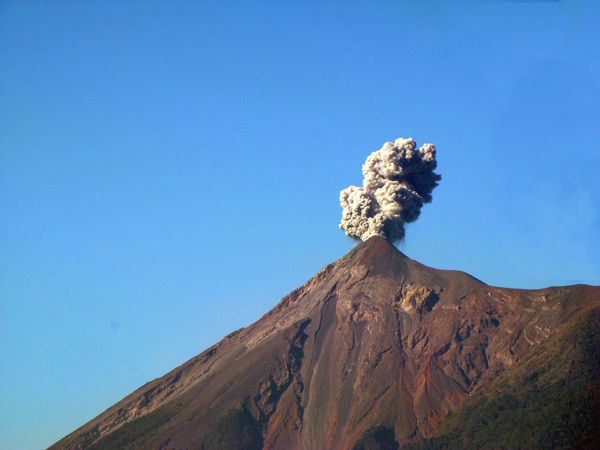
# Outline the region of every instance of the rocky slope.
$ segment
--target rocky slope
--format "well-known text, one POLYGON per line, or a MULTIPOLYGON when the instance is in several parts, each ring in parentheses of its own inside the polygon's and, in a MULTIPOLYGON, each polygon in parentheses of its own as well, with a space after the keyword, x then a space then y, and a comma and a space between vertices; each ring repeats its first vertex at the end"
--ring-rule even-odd
POLYGON ((528 376, 555 354, 544 352, 549 343, 558 340, 569 349, 568 331, 599 313, 600 287, 581 285, 534 290, 503 289, 489 286, 463 272, 436 270, 409 259, 383 238, 375 237, 357 246, 346 256, 324 268, 308 282, 282 299, 278 305, 254 324, 236 332, 168 374, 145 385, 50 448, 72 449, 89 448, 197 449, 232 448, 299 449, 350 449, 358 443, 360 448, 393 448, 398 445, 422 445, 443 448, 451 443, 450 438, 434 440, 441 432, 452 433, 444 423, 449 416, 456 417, 477 398, 497 391, 501 379, 518 379, 517 385, 528 382, 518 376, 528 376), (375 443, 365 447, 366 437, 375 443), (380 438, 390 442, 377 444, 380 438))

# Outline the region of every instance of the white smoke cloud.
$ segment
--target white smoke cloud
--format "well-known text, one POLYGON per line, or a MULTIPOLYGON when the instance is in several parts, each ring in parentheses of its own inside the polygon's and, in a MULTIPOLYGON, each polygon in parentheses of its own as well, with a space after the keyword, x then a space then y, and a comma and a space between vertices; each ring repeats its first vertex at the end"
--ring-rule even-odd
POLYGON ((381 149, 372 153, 367 159, 362 168, 364 178, 362 187, 350 186, 340 192, 340 203, 343 209, 340 227, 349 237, 364 240, 376 235, 382 236, 391 241, 399 240, 404 237, 404 224, 416 220, 424 203, 431 202, 433 189, 437 186, 441 176, 433 172, 437 166, 435 145, 425 144, 417 150, 413 138, 406 139, 400 138, 393 142, 386 142, 381 149))

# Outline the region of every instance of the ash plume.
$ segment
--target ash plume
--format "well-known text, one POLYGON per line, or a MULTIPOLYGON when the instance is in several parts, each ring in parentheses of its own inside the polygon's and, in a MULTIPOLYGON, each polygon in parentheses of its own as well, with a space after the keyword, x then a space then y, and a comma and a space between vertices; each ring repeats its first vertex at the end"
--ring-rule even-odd
POLYGON ((435 145, 426 143, 417 149, 415 141, 411 138, 406 139, 400 138, 393 142, 386 142, 381 148, 370 155, 362 167, 362 171, 364 178, 362 187, 350 186, 340 192, 340 203, 343 209, 340 227, 350 238, 365 240, 377 234, 391 241, 401 240, 405 235, 404 225, 417 219, 423 204, 431 202, 433 189, 437 186, 441 176, 433 172, 437 166, 435 145))

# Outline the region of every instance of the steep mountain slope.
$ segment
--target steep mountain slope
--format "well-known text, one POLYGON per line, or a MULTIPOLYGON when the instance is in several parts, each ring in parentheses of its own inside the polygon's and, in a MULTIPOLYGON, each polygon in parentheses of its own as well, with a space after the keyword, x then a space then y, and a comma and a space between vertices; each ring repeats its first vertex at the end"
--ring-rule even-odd
POLYGON ((401 443, 420 441, 439 433, 446 418, 483 393, 498 389, 498 379, 533 373, 527 362, 539 354, 542 362, 553 355, 541 349, 562 334, 567 324, 575 323, 600 305, 600 288, 582 285, 526 291, 491 287, 462 272, 434 270, 409 259, 383 238, 373 237, 333 264, 327 266, 304 285, 286 296, 276 307, 251 326, 238 331, 166 375, 145 385, 51 448, 186 448, 349 449, 359 442, 377 442, 378 436, 401 443))
POLYGON ((496 380, 492 387, 468 400, 457 413, 449 418, 436 437, 407 446, 405 450, 432 449, 476 449, 491 448, 556 449, 561 448, 596 449, 600 438, 600 308, 584 311, 560 326, 558 332, 516 364, 496 380))

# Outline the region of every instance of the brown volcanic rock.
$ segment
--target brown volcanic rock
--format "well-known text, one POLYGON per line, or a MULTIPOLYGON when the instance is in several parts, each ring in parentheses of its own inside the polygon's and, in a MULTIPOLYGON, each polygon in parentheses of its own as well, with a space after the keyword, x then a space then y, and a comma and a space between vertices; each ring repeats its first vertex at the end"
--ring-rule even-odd
POLYGON ((267 449, 350 449, 366 430, 379 425, 392 429, 400 443, 432 435, 449 413, 456 411, 472 393, 484 390, 501 374, 554 334, 559 324, 586 309, 600 305, 600 288, 582 285, 536 290, 495 289, 462 272, 431 269, 408 258, 383 238, 373 237, 333 264, 327 266, 304 285, 286 296, 276 307, 251 326, 238 331, 166 375, 147 384, 53 446, 52 448, 208 448, 215 430, 220 430, 232 411, 243 411, 249 423, 255 423, 261 445, 267 449))

